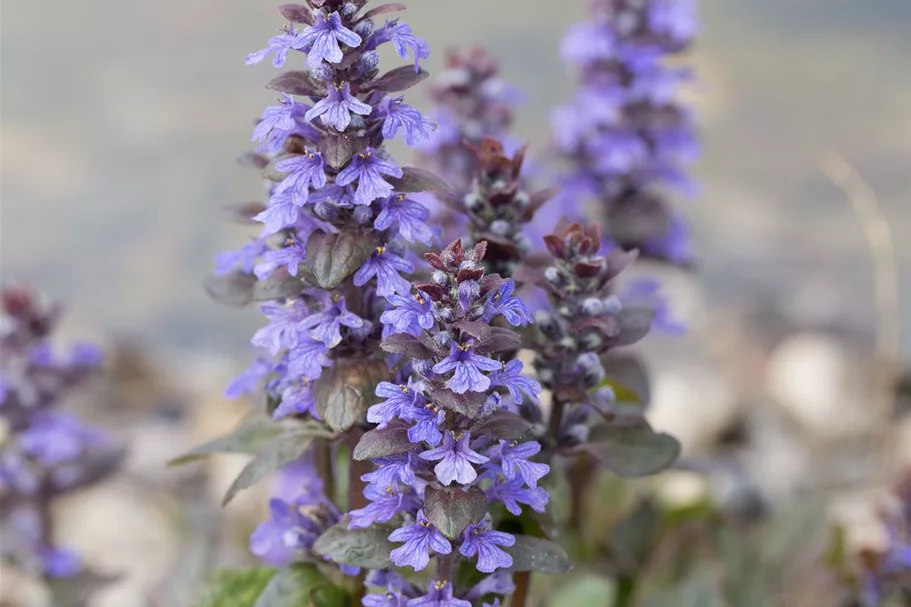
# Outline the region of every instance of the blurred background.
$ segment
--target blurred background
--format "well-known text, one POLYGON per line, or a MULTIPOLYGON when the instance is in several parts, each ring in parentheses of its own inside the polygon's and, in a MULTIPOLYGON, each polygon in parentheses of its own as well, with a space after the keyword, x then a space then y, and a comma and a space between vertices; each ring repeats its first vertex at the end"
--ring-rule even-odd
MULTIPOLYGON (((264 496, 252 491, 224 514, 215 505, 243 458, 224 458, 204 469, 167 470, 166 459, 231 427, 249 405, 222 399, 225 382, 249 362, 248 339, 261 320, 255 309, 231 310, 209 300, 201 286, 216 252, 242 244, 249 230, 226 221, 221 206, 260 196, 258 175, 235 165, 235 157, 248 149, 253 120, 275 96, 263 86, 274 75, 270 64, 246 67, 243 59, 283 25, 272 0, 90 0, 50 5, 26 0, 2 0, 2 197, 0 247, 3 280, 25 280, 68 306, 63 335, 97 339, 111 354, 109 380, 85 407, 132 446, 128 470, 120 479, 73 499, 63 510, 62 533, 104 568, 126 572, 122 581, 99 595, 99 606, 184 605, 198 577, 211 566, 246 562, 245 536, 263 513, 264 496)), ((691 330, 685 337, 649 337, 643 348, 653 370, 653 425, 681 437, 687 457, 712 471, 709 491, 722 502, 748 498, 771 509, 799 501, 809 489, 825 492, 830 515, 849 522, 859 543, 871 527, 871 497, 885 483, 884 463, 911 462, 911 423, 901 398, 876 398, 875 347, 897 345, 896 369, 911 368, 911 331, 889 322, 877 340, 876 273, 898 283, 898 294, 885 302, 894 319, 911 317, 911 149, 911 5, 901 0, 765 0, 702 0, 702 30, 686 60, 694 65, 702 82, 692 95, 699 112, 704 153, 694 172, 702 191, 693 201, 679 201, 694 228, 698 263, 691 272, 664 272, 671 299, 691 330), (874 189, 883 219, 892 230, 896 271, 873 262, 863 221, 821 168, 836 152, 874 189)), ((435 49, 426 66, 433 77, 446 47, 482 44, 502 60, 503 76, 527 95, 513 133, 530 141, 535 156, 547 156, 550 109, 569 98, 575 83, 556 53, 566 26, 585 17, 585 1, 505 0, 412 0, 404 19, 435 49)), ((409 103, 427 108, 426 84, 408 91, 409 103)), ((684 495, 693 483, 670 479, 666 491, 684 495)))

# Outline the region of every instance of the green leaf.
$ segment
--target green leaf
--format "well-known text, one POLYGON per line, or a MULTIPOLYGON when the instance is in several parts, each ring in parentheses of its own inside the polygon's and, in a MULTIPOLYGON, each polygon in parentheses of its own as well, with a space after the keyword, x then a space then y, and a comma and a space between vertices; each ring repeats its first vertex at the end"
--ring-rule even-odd
POLYGON ((425 498, 424 511, 428 521, 432 524, 445 536, 451 539, 457 538, 469 525, 477 523, 487 514, 487 501, 484 493, 479 487, 472 487, 467 491, 454 487, 443 487, 434 482, 425 488, 425 498))
POLYGON ((618 403, 626 403, 647 406, 651 399, 650 383, 647 370, 641 361, 636 357, 618 355, 612 352, 602 358, 606 378, 605 383, 613 389, 618 403))
POLYGON ((385 428, 371 430, 362 435, 353 452, 353 459, 359 461, 402 454, 414 448, 414 444, 410 440, 408 436, 409 425, 395 420, 385 428))
POLYGON ((325 531, 316 541, 313 548, 314 552, 322 556, 328 557, 336 563, 344 564, 371 569, 381 569, 392 565, 388 554, 398 546, 387 539, 391 530, 380 527, 373 527, 365 529, 347 529, 347 523, 343 521, 325 531))
POLYGON ((106 586, 118 580, 121 576, 104 574, 85 568, 73 577, 49 579, 48 585, 55 607, 84 607, 94 594, 106 586))
POLYGON ((256 568, 244 570, 217 571, 214 577, 205 590, 197 607, 254 607, 259 596, 276 573, 275 569, 267 568, 256 568))
POLYGON ((210 275, 204 283, 204 287, 209 296, 219 303, 234 307, 241 307, 251 302, 253 297, 253 291, 257 278, 253 275, 236 270, 224 276, 210 275))
POLYGON ((314 438, 331 436, 318 424, 313 421, 285 433, 278 435, 267 444, 245 467, 229 488, 222 502, 222 506, 227 505, 241 490, 251 487, 270 473, 298 458, 314 438))
POLYGON ((486 394, 475 392, 467 392, 463 394, 458 394, 448 389, 439 388, 431 390, 428 395, 433 403, 470 418, 474 418, 478 413, 481 407, 486 400, 486 394))
POLYGON ((516 542, 514 546, 502 548, 513 557, 512 571, 535 571, 547 574, 564 574, 572 568, 572 564, 564 550, 558 545, 550 540, 524 535, 515 535, 516 542))
POLYGON ((610 558, 614 566, 623 573, 634 574, 646 561, 660 534, 660 514, 654 504, 649 499, 642 499, 627 516, 614 525, 607 543, 610 558))
POLYGON ((472 433, 477 436, 483 435, 502 440, 516 440, 526 435, 532 428, 531 422, 514 413, 504 410, 499 410, 479 421, 471 428, 472 433))
POLYGON ((327 164, 336 169, 340 169, 347 164, 355 152, 364 148, 367 144, 363 139, 347 133, 341 134, 326 134, 321 138, 317 144, 317 150, 326 162, 327 164))
POLYGON ((429 73, 421 68, 417 71, 411 66, 400 66, 389 71, 366 85, 368 88, 391 93, 404 91, 422 81, 428 77, 429 73))
POLYGON ((315 403, 318 413, 332 429, 341 432, 348 430, 360 419, 370 405, 376 402, 375 389, 380 382, 389 379, 389 372, 383 359, 346 361, 326 370, 314 384, 315 403))
POLYGON ((281 570, 271 578, 255 603, 252 607, 346 607, 349 603, 350 599, 346 591, 333 583, 315 568, 311 565, 300 565, 281 570))
POLYGON ((574 577, 561 585, 546 603, 550 607, 578 606, 591 607, 609 607, 612 603, 611 598, 615 592, 615 583, 609 578, 594 574, 589 574, 578 577, 574 577))
POLYGON ((313 286, 312 282, 302 271, 298 277, 288 274, 287 268, 278 268, 266 279, 258 281, 253 287, 251 297, 253 301, 268 301, 296 296, 307 286, 313 286))
POLYGON ((375 240, 371 235, 349 231, 338 234, 329 234, 322 232, 318 232, 311 235, 307 243, 307 251, 306 264, 311 271, 319 287, 328 290, 333 289, 359 268, 370 256, 376 245, 375 240))
POLYGON ((432 172, 412 166, 402 166, 403 176, 400 178, 387 177, 386 180, 394 187, 396 191, 406 193, 410 192, 439 191, 445 192, 454 190, 452 186, 432 172))
POLYGON ((580 447, 603 462, 605 466, 620 476, 627 477, 645 476, 655 474, 671 466, 680 454, 680 443, 673 437, 664 433, 656 433, 643 421, 640 425, 622 426, 603 425, 594 429, 589 442, 580 447))
MULTIPOLYGON (((644 607, 723 607, 727 604, 710 578, 705 574, 696 572, 686 579, 667 589, 663 589, 659 592, 653 592, 647 595, 643 602, 644 607)), ((737 602, 738 607, 742 603, 737 602)))
POLYGON ((325 85, 315 80, 308 71, 299 71, 295 70, 282 73, 267 84, 266 88, 291 95, 306 96, 316 96, 325 94, 325 85))
POLYGON ((383 351, 390 353, 403 355, 409 358, 424 360, 433 358, 433 352, 416 337, 409 334, 402 333, 398 333, 389 336, 381 342, 380 347, 383 351))
POLYGON ((283 426, 267 416, 257 412, 247 416, 227 435, 215 439, 195 448, 189 452, 168 462, 169 467, 180 465, 203 458, 215 453, 255 453, 267 445, 269 441, 283 432, 283 426))

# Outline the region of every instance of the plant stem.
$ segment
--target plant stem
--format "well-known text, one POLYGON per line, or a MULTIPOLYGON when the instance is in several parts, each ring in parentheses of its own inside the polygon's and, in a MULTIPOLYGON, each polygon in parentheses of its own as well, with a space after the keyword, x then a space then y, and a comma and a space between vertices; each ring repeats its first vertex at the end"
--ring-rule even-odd
POLYGON ((569 530, 576 532, 583 531, 582 527, 585 520, 588 493, 594 480, 596 468, 591 456, 584 452, 576 455, 569 472, 570 494, 571 499, 570 506, 570 514, 567 524, 569 530))
POLYGON ((630 576, 620 576, 617 580, 617 586, 614 604, 614 607, 631 607, 634 603, 636 593, 635 590, 635 578, 630 576))
POLYGON ((515 589, 510 607, 526 607, 530 587, 531 577, 531 572, 517 572, 514 577, 515 589))
MULTIPOLYGON (((367 506, 368 501, 363 494, 365 483, 361 480, 361 476, 371 471, 372 465, 369 460, 361 461, 352 458, 349 465, 348 494, 348 511, 367 506)), ((362 605, 361 599, 365 596, 366 592, 364 581, 366 576, 366 572, 361 572, 356 581, 351 594, 351 607, 358 607, 362 605)), ((348 431, 346 438, 352 454, 363 433, 361 429, 355 426, 348 431)))
POLYGON ((314 449, 315 453, 315 463, 318 474, 323 484, 324 493, 331 502, 337 504, 335 476, 333 466, 332 446, 330 442, 325 440, 319 440, 316 444, 314 449))
POLYGON ((565 406, 565 402, 554 397, 552 404, 551 414, 549 420, 548 429, 548 433, 554 445, 556 445, 557 439, 562 423, 565 406))

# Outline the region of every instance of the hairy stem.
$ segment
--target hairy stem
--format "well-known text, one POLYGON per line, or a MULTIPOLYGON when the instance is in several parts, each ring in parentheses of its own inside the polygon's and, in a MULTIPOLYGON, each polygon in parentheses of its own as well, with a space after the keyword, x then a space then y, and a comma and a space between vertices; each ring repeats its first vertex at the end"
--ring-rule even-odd
POLYGON ((451 581, 454 576, 455 555, 453 552, 448 554, 441 554, 437 556, 437 579, 443 581, 451 581))
POLYGON ((512 597, 511 607, 526 607, 530 587, 531 577, 531 572, 517 572, 514 577, 515 590, 512 597))
POLYGON ((567 527, 572 531, 577 532, 585 531, 582 528, 585 520, 588 494, 595 476, 596 466, 590 455, 586 453, 579 453, 574 459, 569 472, 570 494, 571 499, 570 506, 570 514, 567 527))
POLYGON ((550 437, 554 446, 556 445, 559 432, 562 425, 563 417, 566 403, 554 397, 548 426, 548 434, 550 437))
POLYGON ((323 484, 324 492, 325 496, 333 503, 337 504, 335 476, 333 468, 333 463, 332 446, 330 442, 323 440, 317 442, 314 448, 315 465, 319 476, 323 484))
MULTIPOLYGON (((360 477, 372 470, 372 464, 369 460, 359 461, 352 458, 349 465, 348 494, 348 511, 365 507, 368 503, 368 499, 362 494, 365 484, 360 477)), ((367 573, 362 571, 357 578, 351 594, 351 607, 358 607, 362 605, 361 599, 365 596, 366 592, 364 581, 367 573)), ((357 426, 348 431, 346 438, 352 454, 363 433, 357 426)))

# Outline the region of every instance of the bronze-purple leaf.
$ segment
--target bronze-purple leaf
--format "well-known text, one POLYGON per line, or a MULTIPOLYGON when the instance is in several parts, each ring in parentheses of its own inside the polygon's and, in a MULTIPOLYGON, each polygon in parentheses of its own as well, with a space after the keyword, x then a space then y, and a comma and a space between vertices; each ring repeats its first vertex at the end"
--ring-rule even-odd
POLYGON ((472 321, 463 319, 453 324, 454 327, 476 339, 481 340, 487 339, 490 335, 491 328, 489 324, 479 321, 472 321))
POLYGON ((310 97, 318 96, 324 93, 324 86, 313 79, 312 75, 306 71, 295 70, 286 72, 276 77, 267 84, 266 88, 291 95, 305 96, 310 97))
POLYGON ((235 270, 224 276, 211 275, 205 282, 204 287, 207 292, 216 302, 231 306, 238 307, 248 304, 252 301, 253 288, 257 281, 254 275, 235 270))
POLYGON ((364 13, 359 20, 369 19, 384 14, 392 12, 402 11, 406 9, 406 5, 399 3, 391 3, 378 6, 364 13))
POLYGON ((347 231, 340 234, 330 234, 322 232, 313 233, 307 243, 307 251, 306 264, 312 273, 319 287, 328 290, 337 286, 360 267, 370 256, 376 245, 373 236, 368 234, 347 231))
POLYGON ((376 402, 375 391, 377 384, 388 379, 390 375, 384 360, 349 360, 323 371, 322 375, 314 383, 313 388, 316 410, 329 427, 338 432, 346 431, 358 422, 369 406, 376 402))
POLYGON ((476 349, 480 352, 500 352, 518 349, 521 345, 521 339, 516 333, 509 329, 501 327, 491 327, 491 332, 488 338, 476 344, 476 349))
POLYGON ((405 193, 429 191, 452 191, 453 187, 444 180, 430 171, 412 166, 402 166, 403 174, 401 178, 387 178, 387 181, 394 187, 396 191, 405 193))
POLYGON ((295 23, 311 25, 315 24, 315 21, 312 10, 305 6, 297 4, 285 4, 278 7, 278 11, 287 19, 291 22, 295 23))
POLYGON ((603 425, 593 429, 589 441, 579 447, 596 457, 607 467, 620 476, 627 477, 637 477, 655 474, 673 465, 680 452, 680 443, 673 437, 664 433, 657 433, 643 420, 639 425, 603 425))
POLYGON ((458 394, 448 389, 434 389, 429 391, 428 395, 431 401, 440 406, 470 418, 475 417, 486 400, 486 395, 482 393, 472 392, 467 392, 464 394, 458 394))
POLYGON ((531 422, 516 414, 505 410, 499 410, 479 421, 471 428, 473 435, 480 436, 489 436, 501 440, 506 440, 510 441, 518 439, 524 436, 531 430, 532 426, 531 422))
POLYGON ((433 352, 429 349, 416 337, 409 334, 400 333, 391 335, 382 341, 380 348, 384 351, 389 353, 402 355, 414 359, 427 360, 433 358, 433 352))
POLYGON ((375 80, 362 87, 368 90, 378 90, 389 93, 400 92, 404 91, 419 83, 428 77, 429 73, 422 68, 417 71, 410 65, 396 68, 387 72, 375 80))
POLYGON ((437 482, 426 486, 424 500, 424 512, 429 522, 446 537, 453 539, 458 538, 468 526, 477 523, 482 520, 487 513, 487 502, 484 492, 478 487, 471 487, 466 491, 459 487, 442 487, 437 482))
POLYGON ((239 156, 237 160, 240 165, 249 168, 254 168, 260 170, 264 169, 269 163, 269 159, 263 155, 253 152, 247 152, 239 156))
POLYGON ((407 452, 416 446, 409 440, 408 433, 409 426, 399 420, 395 420, 383 429, 374 429, 367 432, 361 437, 353 452, 353 459, 360 461, 402 454, 407 452))
POLYGON ((354 153, 358 150, 363 149, 364 143, 362 139, 348 134, 325 134, 317 143, 317 150, 329 166, 336 169, 340 169, 346 165, 354 153))
POLYGON ((617 335, 612 337, 609 344, 614 347, 631 345, 637 342, 647 335, 649 331, 655 314, 653 310, 645 308, 625 308, 617 314, 616 318, 619 325, 619 331, 617 335))
POLYGON ((226 216, 231 219, 240 223, 251 224, 259 224, 252 218, 265 210, 266 205, 258 201, 245 202, 227 205, 223 209, 226 216))

